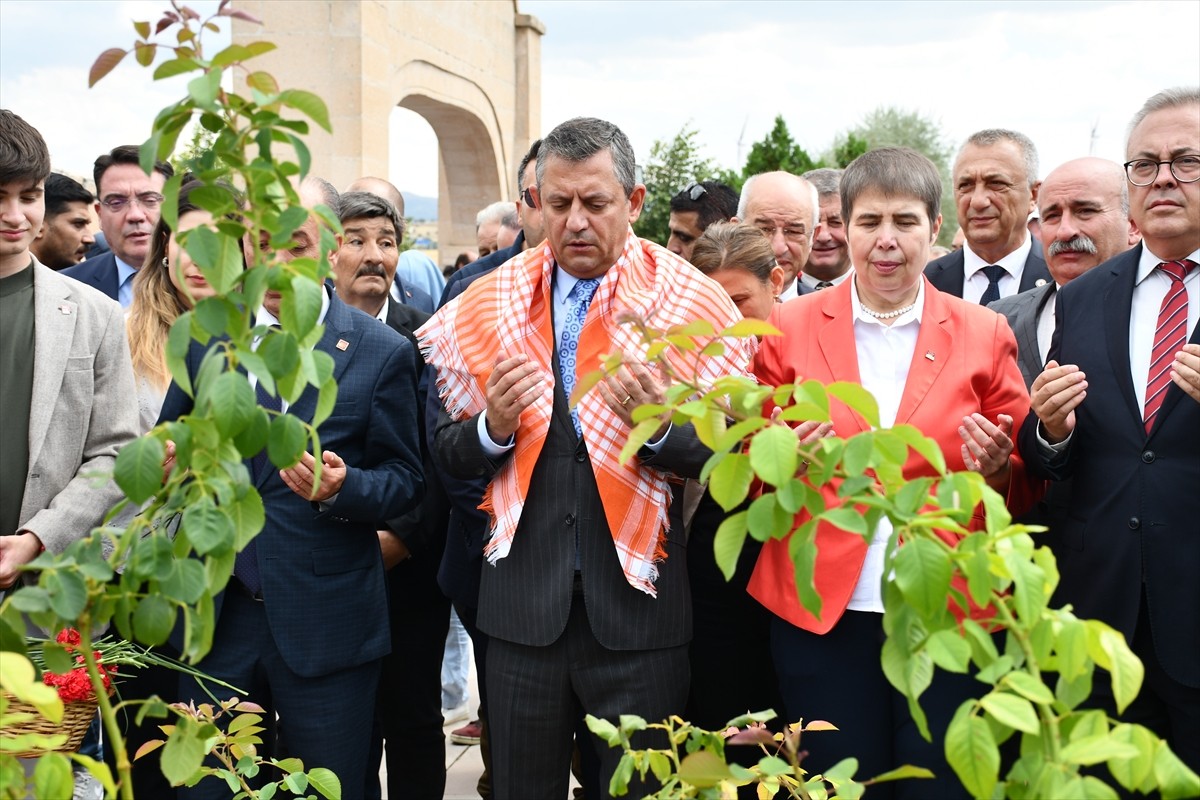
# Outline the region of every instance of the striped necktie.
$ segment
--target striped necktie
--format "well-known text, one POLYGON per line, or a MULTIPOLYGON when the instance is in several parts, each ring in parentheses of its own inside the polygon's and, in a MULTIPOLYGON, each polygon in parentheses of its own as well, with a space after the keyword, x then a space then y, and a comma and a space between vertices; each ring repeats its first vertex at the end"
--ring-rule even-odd
POLYGON ((1156 267, 1171 278, 1171 284, 1163 299, 1154 335, 1150 367, 1148 373, 1144 410, 1145 430, 1149 433, 1163 401, 1167 388, 1171 383, 1170 370, 1175 354, 1181 350, 1186 343, 1188 298, 1184 280, 1188 273, 1195 265, 1188 260, 1161 263, 1156 267))

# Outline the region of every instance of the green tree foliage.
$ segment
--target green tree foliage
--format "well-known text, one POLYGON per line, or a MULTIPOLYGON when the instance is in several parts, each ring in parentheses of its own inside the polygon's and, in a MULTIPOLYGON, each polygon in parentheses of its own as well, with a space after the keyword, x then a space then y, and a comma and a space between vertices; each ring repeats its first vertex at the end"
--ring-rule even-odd
POLYGON ((843 167, 865 150, 891 146, 908 147, 925 155, 937 166, 943 182, 942 214, 943 224, 938 242, 949 245, 957 227, 957 216, 951 188, 951 171, 954 146, 944 135, 938 122, 919 113, 888 106, 877 108, 866 115, 860 123, 835 137, 831 152, 831 160, 843 167))
POLYGON ((782 115, 777 115, 771 130, 763 139, 753 144, 743 169, 743 178, 766 172, 777 171, 785 171, 798 175, 824 165, 822 161, 815 161, 794 140, 782 115))
POLYGON ((634 228, 637 235, 665 246, 669 237, 669 206, 671 198, 685 187, 694 182, 710 179, 716 168, 711 160, 702 156, 697 138, 699 133, 688 122, 670 141, 658 140, 652 145, 649 160, 645 167, 643 180, 647 188, 643 210, 634 228))
POLYGON ((211 150, 217 135, 197 124, 192 131, 192 136, 188 143, 170 158, 170 162, 174 168, 175 172, 181 174, 198 170, 205 154, 211 150))

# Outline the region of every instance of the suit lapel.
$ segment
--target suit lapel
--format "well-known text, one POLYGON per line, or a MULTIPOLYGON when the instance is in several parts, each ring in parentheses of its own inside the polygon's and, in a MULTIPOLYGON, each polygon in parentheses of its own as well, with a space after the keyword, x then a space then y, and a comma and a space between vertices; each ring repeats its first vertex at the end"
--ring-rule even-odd
POLYGON ((950 319, 949 309, 937 292, 927 285, 921 325, 909 372, 894 424, 907 423, 928 393, 949 360, 954 336, 954 327, 950 319))
POLYGON ((1017 291, 1023 292, 1038 287, 1037 281, 1041 279, 1045 283, 1051 282, 1046 264, 1036 248, 1036 240, 1026 259, 1022 272, 1022 277, 1017 291))
POLYGON ((1034 292, 1022 298, 1026 306, 1019 310, 1020 330, 1015 333, 1018 343, 1019 357, 1026 372, 1030 377, 1030 382, 1039 375, 1044 368, 1038 338, 1038 326, 1041 313, 1057 288, 1053 282, 1041 286, 1034 292))
MULTIPOLYGON (((313 350, 326 353, 333 358, 334 365, 332 375, 340 384, 343 373, 353 357, 362 334, 362 328, 356 328, 350 312, 335 297, 331 297, 329 306, 324 323, 326 330, 313 350)), ((289 407, 289 412, 305 421, 311 421, 315 412, 318 392, 314 386, 308 386, 295 404, 289 407)))
MULTIPOLYGON (((861 384, 858 357, 854 334, 849 281, 845 281, 840 287, 827 290, 820 295, 821 311, 824 319, 818 323, 817 342, 831 381, 847 381, 861 384)), ((857 413, 851 413, 853 420, 859 431, 869 431, 869 427, 857 413)), ((802 376, 797 374, 796 381, 801 382, 810 378, 821 378, 815 375, 802 376)), ((853 434, 838 432, 845 437, 853 434)))
POLYGON ((70 351, 78 316, 78 305, 70 300, 70 289, 48 269, 34 262, 34 302, 35 324, 34 363, 29 429, 29 465, 35 464, 46 436, 57 401, 70 351))
MULTIPOLYGON (((1172 383, 1167 387, 1165 395, 1150 432, 1150 437, 1156 434, 1184 395, 1183 391, 1172 383)), ((1200 323, 1193 330, 1188 342, 1194 344, 1200 344, 1200 323)))
POLYGON ((1113 277, 1104 295, 1102 311, 1102 325, 1107 341, 1110 362, 1114 370, 1114 376, 1130 415, 1142 426, 1142 421, 1131 375, 1129 342, 1130 328, 1130 311, 1140 249, 1140 244, 1129 256, 1111 267, 1113 277))

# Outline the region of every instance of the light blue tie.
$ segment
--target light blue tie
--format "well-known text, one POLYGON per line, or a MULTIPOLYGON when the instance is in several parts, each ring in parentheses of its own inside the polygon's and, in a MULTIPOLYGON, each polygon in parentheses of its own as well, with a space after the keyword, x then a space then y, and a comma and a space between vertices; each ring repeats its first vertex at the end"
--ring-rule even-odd
MULTIPOLYGON (((569 401, 576 383, 576 359, 579 336, 583 326, 590 303, 600 282, 598 278, 578 280, 572 288, 568 298, 568 309, 565 316, 558 352, 560 374, 564 393, 569 401)), ((577 436, 581 436, 581 428, 576 407, 572 408, 570 413, 577 436)))

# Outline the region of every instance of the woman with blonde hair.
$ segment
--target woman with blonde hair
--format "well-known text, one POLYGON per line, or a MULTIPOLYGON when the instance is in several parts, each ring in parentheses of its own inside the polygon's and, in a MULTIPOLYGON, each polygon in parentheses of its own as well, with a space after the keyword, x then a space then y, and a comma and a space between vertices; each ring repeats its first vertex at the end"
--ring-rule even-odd
POLYGON ((127 319, 127 332, 136 380, 140 417, 143 430, 148 430, 156 424, 171 377, 165 358, 165 348, 170 328, 179 316, 192 308, 201 300, 214 294, 201 272, 178 242, 178 234, 213 223, 213 215, 190 201, 192 191, 205 185, 199 181, 189 181, 180 188, 177 231, 171 231, 164 216, 156 224, 145 262, 133 279, 133 299, 127 319))

